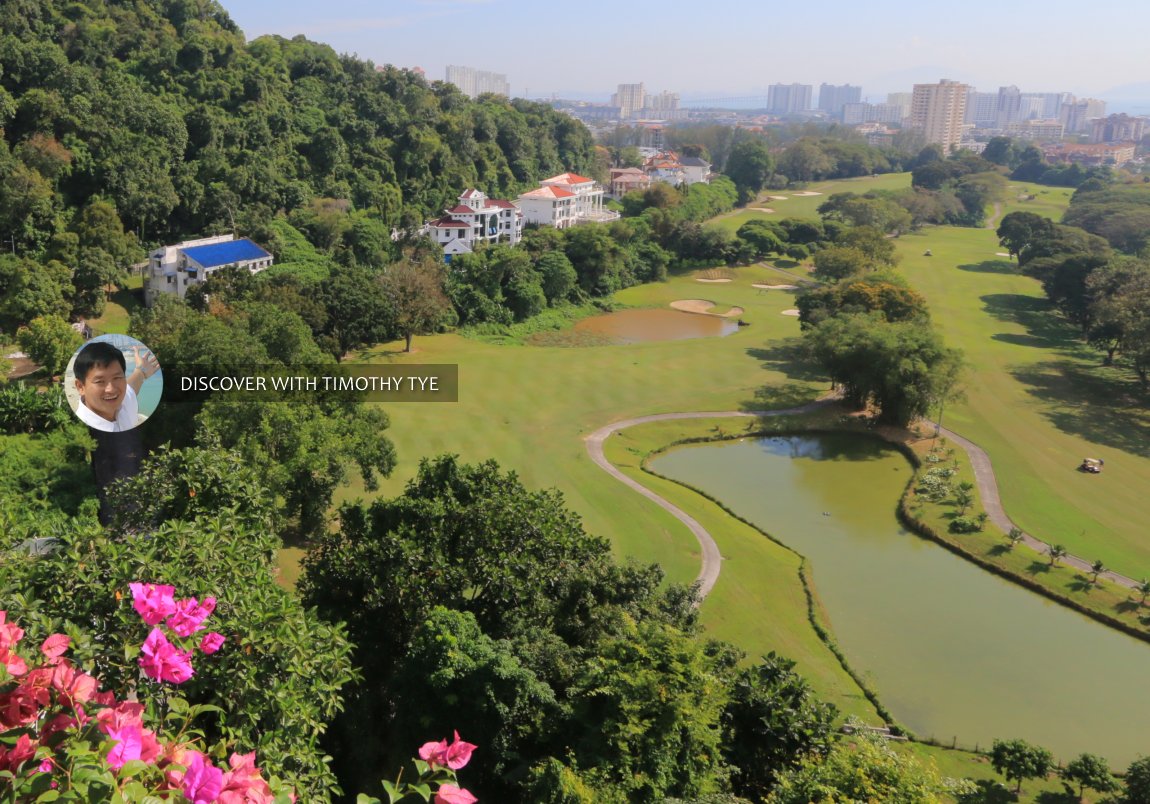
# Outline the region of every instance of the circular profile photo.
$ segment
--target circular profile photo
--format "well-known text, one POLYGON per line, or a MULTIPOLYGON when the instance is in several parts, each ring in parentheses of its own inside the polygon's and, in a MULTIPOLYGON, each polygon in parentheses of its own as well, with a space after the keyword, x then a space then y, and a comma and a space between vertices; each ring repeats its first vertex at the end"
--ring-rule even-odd
POLYGON ((105 432, 122 432, 130 430, 142 423, 154 412, 161 398, 163 387, 162 371, 153 353, 139 341, 126 335, 110 334, 92 338, 76 351, 69 362, 64 375, 65 394, 73 411, 81 421, 94 429, 105 432))

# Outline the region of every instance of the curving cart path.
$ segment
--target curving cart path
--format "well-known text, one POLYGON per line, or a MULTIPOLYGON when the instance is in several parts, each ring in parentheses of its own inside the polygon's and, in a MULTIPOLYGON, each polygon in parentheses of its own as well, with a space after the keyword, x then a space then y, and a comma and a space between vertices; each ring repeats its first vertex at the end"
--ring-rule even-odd
MULTIPOLYGON (((701 549, 702 565, 698 578, 700 603, 709 593, 720 575, 722 556, 712 536, 698 521, 664 498, 623 473, 606 459, 603 445, 609 436, 626 428, 645 423, 670 420, 710 418, 755 418, 803 414, 838 402, 837 398, 828 398, 794 408, 765 411, 745 411, 692 412, 653 414, 622 420, 599 428, 585 437, 586 448, 592 460, 607 473, 638 493, 654 502, 684 524, 695 537, 701 549)), ((941 428, 939 433, 965 449, 974 472, 979 495, 990 520, 1005 533, 1016 527, 1006 514, 1002 505, 994 472, 989 456, 981 447, 946 428, 941 428)), ((1137 589, 1141 582, 1112 571, 1104 571, 1100 576, 1123 587, 1137 589)), ((1088 574, 1092 573, 1091 562, 1069 554, 1060 559, 1065 565, 1088 574)), ((1050 547, 1044 542, 1024 532, 1022 542, 1042 555, 1049 555, 1050 547)))

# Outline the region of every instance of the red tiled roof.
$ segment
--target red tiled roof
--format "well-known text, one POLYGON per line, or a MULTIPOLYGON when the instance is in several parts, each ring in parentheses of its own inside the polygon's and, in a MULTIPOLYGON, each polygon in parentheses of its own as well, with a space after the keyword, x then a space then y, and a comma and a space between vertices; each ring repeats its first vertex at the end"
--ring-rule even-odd
POLYGON ((475 212, 472 208, 465 205, 458 205, 445 211, 450 214, 471 214, 475 212))
POLYGON ((509 201, 501 199, 488 199, 485 206, 489 208, 494 207, 509 209, 515 209, 514 205, 509 201))
POLYGON ((471 224, 466 222, 454 220, 446 217, 442 217, 429 223, 429 226, 441 228, 448 227, 470 228, 471 224))
POLYGON ((522 194, 519 198, 544 199, 552 199, 570 197, 574 197, 576 193, 554 186, 547 186, 522 194))
POLYGON ((570 172, 557 175, 543 181, 544 184, 552 183, 577 184, 591 182, 594 180, 570 172))
POLYGON ((468 189, 459 197, 462 199, 466 199, 475 197, 481 194, 477 189, 468 189))

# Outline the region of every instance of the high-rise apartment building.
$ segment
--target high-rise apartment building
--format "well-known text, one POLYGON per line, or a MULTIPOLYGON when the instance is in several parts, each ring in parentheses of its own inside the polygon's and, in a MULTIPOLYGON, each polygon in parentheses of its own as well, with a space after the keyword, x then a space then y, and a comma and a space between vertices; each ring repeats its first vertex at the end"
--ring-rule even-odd
POLYGON ((1061 108, 1060 119, 1064 126, 1066 134, 1077 134, 1090 132, 1093 119, 1104 117, 1106 113, 1106 105, 1104 101, 1089 98, 1083 99, 1076 99, 1072 97, 1061 108))
POLYGON ((911 127, 923 130, 926 142, 941 145, 945 153, 949 152, 961 143, 965 115, 968 85, 952 80, 942 79, 938 84, 916 84, 912 93, 911 127))
POLYGON ((645 105, 646 95, 644 85, 641 81, 637 84, 618 84, 616 93, 612 95, 611 105, 620 108, 620 119, 626 120, 635 116, 645 105))
POLYGON ((900 105, 890 104, 848 103, 843 106, 842 117, 843 122, 848 125, 854 125, 866 123, 901 123, 904 118, 903 109, 900 105))
POLYGON ((1150 129, 1150 120, 1144 117, 1133 117, 1126 114, 1113 114, 1107 117, 1100 117, 1092 121, 1091 143, 1112 143, 1129 141, 1140 142, 1150 129))
POLYGON ((643 108, 655 112, 661 112, 674 111, 679 109, 680 97, 678 93, 664 91, 657 94, 652 93, 646 96, 643 108))
POLYGON ((813 85, 796 84, 776 84, 768 86, 768 93, 767 112, 773 114, 787 114, 811 110, 812 103, 813 85))
POLYGON ((972 89, 968 94, 965 122, 973 124, 980 128, 993 128, 997 122, 997 116, 998 94, 991 92, 978 92, 972 89))
POLYGON ((895 93, 888 93, 886 101, 886 105, 895 105, 902 108, 902 118, 905 119, 910 117, 912 103, 913 93, 909 92, 899 92, 895 93))
POLYGON ((818 104, 817 108, 832 116, 842 118, 843 108, 846 104, 858 103, 861 98, 861 87, 849 85, 836 86, 823 83, 819 87, 818 104))
POLYGON ((510 85, 506 75, 480 70, 470 67, 449 65, 446 70, 446 81, 454 85, 470 98, 474 98, 481 94, 490 93, 501 95, 506 97, 510 97, 510 85))

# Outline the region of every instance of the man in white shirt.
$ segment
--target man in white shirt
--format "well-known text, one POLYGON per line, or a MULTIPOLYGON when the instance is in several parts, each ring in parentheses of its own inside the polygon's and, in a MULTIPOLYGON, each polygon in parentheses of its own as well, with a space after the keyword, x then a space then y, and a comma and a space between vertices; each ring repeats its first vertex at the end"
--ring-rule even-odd
POLYGON ((90 342, 77 355, 73 368, 77 391, 82 399, 77 410, 78 417, 91 427, 104 432, 123 432, 136 427, 139 422, 137 395, 144 381, 160 368, 152 352, 146 350, 142 356, 139 346, 134 347, 135 368, 130 376, 126 376, 126 363, 123 353, 109 342, 90 342))

